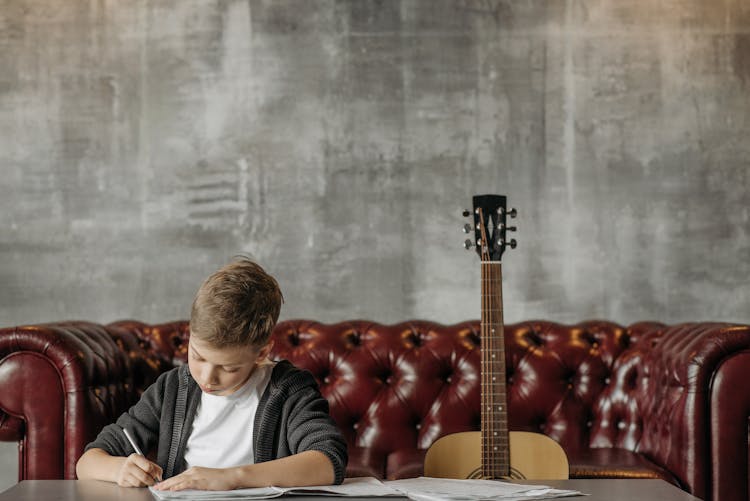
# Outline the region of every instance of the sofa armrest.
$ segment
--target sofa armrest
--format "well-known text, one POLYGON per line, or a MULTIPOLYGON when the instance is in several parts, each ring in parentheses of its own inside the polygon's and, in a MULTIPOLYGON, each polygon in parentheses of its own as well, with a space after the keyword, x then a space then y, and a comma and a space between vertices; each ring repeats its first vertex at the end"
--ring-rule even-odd
POLYGON ((750 397, 750 328, 729 330, 717 337, 716 342, 726 353, 721 359, 712 381, 710 409, 711 457, 711 499, 723 501, 738 501, 750 499, 749 482, 750 466, 748 462, 749 449, 750 397))
MULTIPOLYGON (((715 323, 688 323, 657 329, 640 338, 637 344, 618 359, 618 384, 615 390, 621 397, 604 400, 610 409, 603 413, 604 422, 614 427, 624 422, 630 404, 638 409, 638 425, 642 428, 640 437, 633 449, 673 473, 692 494, 701 498, 718 500, 747 499, 748 479, 748 416, 750 393, 738 391, 750 374, 741 364, 750 361, 750 326, 715 323)), ((629 425, 623 431, 626 436, 629 425)))
POLYGON ((1 439, 19 441, 19 479, 74 479, 76 463, 87 443, 92 440, 103 426, 111 422, 132 403, 135 396, 127 359, 104 326, 86 322, 63 322, 51 324, 5 328, 0 329, 0 413, 7 425, 1 439))

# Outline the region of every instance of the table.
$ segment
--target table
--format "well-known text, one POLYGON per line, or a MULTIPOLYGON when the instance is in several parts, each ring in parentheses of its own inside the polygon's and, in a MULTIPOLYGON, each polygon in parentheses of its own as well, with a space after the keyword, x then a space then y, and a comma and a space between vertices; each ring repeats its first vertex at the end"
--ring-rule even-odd
MULTIPOLYGON (((40 500, 77 501, 113 500, 126 501, 151 501, 155 499, 146 488, 123 488, 111 483, 92 480, 25 480, 0 494, 0 501, 36 501, 40 500)), ((699 499, 662 480, 652 479, 575 479, 571 480, 530 481, 526 480, 514 482, 528 484, 543 484, 562 489, 572 489, 591 495, 583 497, 560 498, 561 500, 586 501, 698 501, 699 499)), ((324 496, 294 496, 284 497, 293 501, 323 501, 324 496)), ((354 501, 366 499, 370 501, 377 498, 336 498, 339 500, 354 501)), ((386 500, 399 498, 381 498, 386 500)))

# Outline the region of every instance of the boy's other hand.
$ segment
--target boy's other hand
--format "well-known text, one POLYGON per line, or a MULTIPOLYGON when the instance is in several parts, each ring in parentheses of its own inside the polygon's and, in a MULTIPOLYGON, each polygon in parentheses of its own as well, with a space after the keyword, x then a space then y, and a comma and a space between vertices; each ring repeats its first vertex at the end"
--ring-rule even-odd
POLYGON ((164 490, 177 491, 186 489, 209 490, 231 490, 235 488, 231 478, 231 474, 229 469, 223 469, 200 467, 191 467, 185 471, 154 486, 155 490, 164 490))
POLYGON ((158 465, 150 461, 143 456, 134 453, 124 459, 117 475, 116 482, 119 486, 126 487, 140 487, 151 486, 160 481, 162 477, 162 468, 158 465))

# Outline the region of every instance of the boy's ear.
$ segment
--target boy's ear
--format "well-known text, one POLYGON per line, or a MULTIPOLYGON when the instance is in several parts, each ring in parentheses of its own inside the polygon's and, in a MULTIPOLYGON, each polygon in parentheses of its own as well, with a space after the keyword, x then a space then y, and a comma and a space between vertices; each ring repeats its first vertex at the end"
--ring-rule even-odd
POLYGON ((257 359, 259 360, 263 360, 267 358, 273 346, 273 340, 271 340, 264 346, 259 350, 257 359))

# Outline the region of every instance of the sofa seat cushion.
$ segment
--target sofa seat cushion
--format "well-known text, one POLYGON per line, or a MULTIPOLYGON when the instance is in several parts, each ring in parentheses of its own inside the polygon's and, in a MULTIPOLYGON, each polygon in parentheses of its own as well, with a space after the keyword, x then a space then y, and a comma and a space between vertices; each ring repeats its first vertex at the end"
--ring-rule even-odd
POLYGON ((673 474, 649 460, 644 455, 620 448, 592 448, 574 452, 568 452, 568 456, 570 468, 570 478, 647 478, 662 479, 682 488, 681 483, 673 474))
POLYGON ((386 479, 393 480, 418 477, 423 475, 424 469, 424 460, 426 453, 426 449, 412 449, 407 448, 397 450, 388 455, 386 466, 386 479))
POLYGON ((348 445, 348 461, 346 471, 346 477, 350 478, 357 477, 374 477, 380 479, 385 479, 385 465, 386 461, 385 454, 376 452, 370 448, 362 447, 356 447, 348 445))
POLYGON ((346 473, 347 477, 369 476, 384 480, 392 480, 417 477, 423 475, 424 459, 426 450, 408 448, 400 449, 388 454, 374 452, 373 450, 365 447, 355 447, 349 446, 348 451, 349 458, 346 473))

